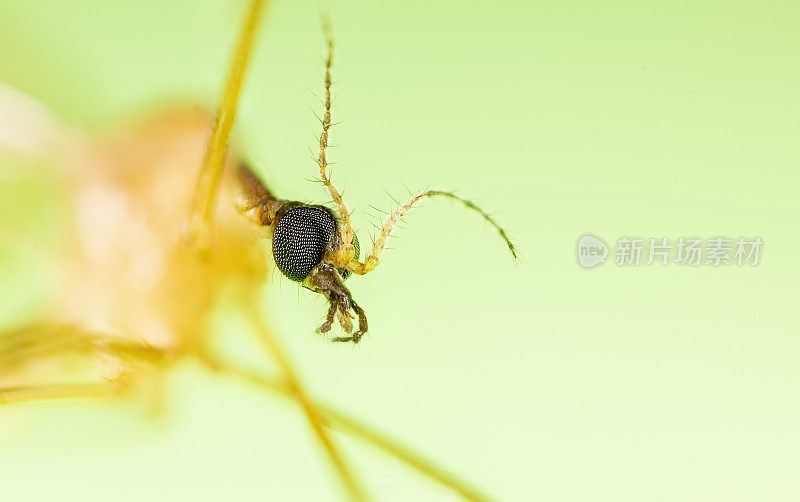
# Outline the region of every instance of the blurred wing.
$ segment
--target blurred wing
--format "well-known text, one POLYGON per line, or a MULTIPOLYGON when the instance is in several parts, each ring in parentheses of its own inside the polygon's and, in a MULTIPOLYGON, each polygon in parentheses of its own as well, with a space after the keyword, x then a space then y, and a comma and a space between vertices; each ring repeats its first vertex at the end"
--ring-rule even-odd
POLYGON ((34 98, 8 86, 0 82, 0 146, 19 151, 33 156, 52 157, 57 156, 66 149, 73 148, 83 142, 84 138, 79 132, 66 125, 60 120, 55 112, 34 98))

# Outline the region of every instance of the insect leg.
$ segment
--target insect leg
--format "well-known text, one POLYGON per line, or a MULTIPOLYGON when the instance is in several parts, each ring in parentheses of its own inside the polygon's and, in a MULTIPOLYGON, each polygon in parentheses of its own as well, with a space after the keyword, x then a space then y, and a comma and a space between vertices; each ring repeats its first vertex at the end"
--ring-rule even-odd
POLYGON ((98 384, 63 384, 5 387, 0 387, 0 405, 31 401, 72 398, 85 398, 108 397, 121 394, 126 387, 121 381, 112 381, 98 384))
POLYGON ((359 318, 359 328, 353 336, 333 338, 333 342, 346 342, 350 341, 357 343, 367 330, 366 316, 363 310, 355 303, 349 290, 345 285, 339 273, 329 264, 324 263, 315 267, 306 279, 310 289, 323 293, 332 305, 336 301, 340 324, 347 333, 352 332, 352 324, 348 315, 351 308, 359 318))
MULTIPOLYGON (((335 430, 371 445, 434 481, 458 493, 463 499, 475 502, 485 502, 491 499, 468 483, 449 473, 446 469, 409 448, 388 437, 356 419, 325 405, 315 404, 321 415, 322 424, 327 428, 335 430)), ((257 374, 249 370, 217 361, 206 361, 212 369, 237 378, 290 400, 294 399, 291 389, 282 381, 257 374)))
POLYGON ((260 15, 266 0, 251 0, 234 52, 232 61, 227 75, 226 84, 209 143, 199 176, 192 206, 190 232, 193 244, 201 249, 207 245, 205 241, 211 220, 211 210, 220 180, 229 138, 236 113, 243 77, 249 61, 260 15))
POLYGON ((80 355, 114 355, 120 359, 145 361, 157 365, 166 354, 165 350, 151 346, 140 340, 134 340, 90 330, 76 325, 52 323, 39 323, 13 329, 0 334, 0 361, 4 370, 21 365, 36 357, 46 357, 54 354, 71 352, 80 355))
POLYGON ((336 316, 343 331, 349 334, 353 332, 352 316, 349 312, 345 312, 341 309, 339 309, 336 316))
MULTIPOLYGON (((337 337, 331 340, 334 342, 352 342, 357 344, 368 329, 368 324, 365 311, 351 299, 351 307, 358 317, 359 321, 359 327, 357 331, 350 336, 344 337, 337 337)), ((345 330, 349 333, 351 331, 345 330)))
POLYGON ((315 434, 328 455, 351 499, 355 501, 366 501, 367 497, 360 484, 327 430, 323 425, 322 418, 316 404, 310 399, 293 366, 275 337, 262 320, 256 308, 254 304, 246 312, 252 328, 266 348, 272 358, 278 366, 288 390, 291 395, 301 406, 315 434))
MULTIPOLYGON (((157 366, 166 361, 165 352, 138 341, 133 341, 84 329, 77 326, 48 323, 43 323, 18 328, 0 334, 0 378, 18 378, 24 375, 26 368, 43 360, 65 362, 71 355, 111 370, 110 377, 101 376, 109 381, 102 383, 50 384, 40 385, 17 385, 0 388, 0 404, 24 401, 78 397, 107 397, 123 393, 133 381, 132 377, 140 376, 141 363, 157 366)), ((62 371, 53 368, 54 374, 62 371)))
MULTIPOLYGON (((147 370, 160 369, 172 360, 167 350, 150 346, 142 341, 90 331, 77 326, 51 323, 39 323, 0 333, 0 380, 7 382, 29 381, 32 376, 27 370, 46 361, 49 372, 45 378, 56 380, 67 375, 73 375, 70 362, 79 362, 86 368, 96 372, 95 378, 102 378, 116 383, 122 388, 122 381, 127 385, 147 374, 147 370)), ((85 391, 94 394, 93 383, 82 387, 51 385, 37 387, 17 387, 13 394, 18 397, 44 395, 51 391, 54 395, 80 394, 85 391)), ((153 379, 153 390, 157 390, 159 382, 153 379)), ((157 404, 157 393, 153 393, 153 404, 157 404)))
POLYGON ((318 329, 318 333, 327 333, 331 328, 338 310, 339 306, 339 300, 338 296, 328 294, 328 298, 330 303, 329 309, 326 315, 326 320, 318 329))

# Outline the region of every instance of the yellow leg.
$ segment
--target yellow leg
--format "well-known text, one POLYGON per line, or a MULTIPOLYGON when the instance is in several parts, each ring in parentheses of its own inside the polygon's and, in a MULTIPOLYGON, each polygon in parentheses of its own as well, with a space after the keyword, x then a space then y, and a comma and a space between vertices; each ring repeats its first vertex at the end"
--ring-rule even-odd
MULTIPOLYGON (((365 495, 329 434, 328 429, 332 428, 367 442, 441 484, 454 490, 467 500, 484 501, 489 499, 460 479, 449 474, 442 468, 409 449, 389 439, 346 415, 312 401, 298 379, 297 374, 272 335, 256 316, 250 319, 284 375, 282 380, 272 379, 217 361, 212 355, 198 354, 201 361, 214 370, 237 377, 300 403, 315 433, 324 447, 353 500, 365 500, 365 495)), ((164 368, 170 355, 150 346, 84 330, 68 325, 41 324, 0 334, 0 366, 6 373, 40 357, 61 356, 69 352, 85 355, 107 355, 125 362, 142 361, 164 368), (18 358, 12 368, 6 364, 18 358)), ((126 376, 98 384, 61 384, 26 386, 0 387, 0 405, 35 401, 78 398, 106 398, 122 394, 131 382, 126 376)))
MULTIPOLYGON (((447 472, 447 470, 410 449, 387 437, 355 419, 324 405, 315 404, 320 416, 321 422, 324 427, 336 430, 367 443, 405 464, 434 481, 453 490, 466 500, 478 502, 484 502, 491 499, 466 482, 447 472)), ((215 370, 243 380, 263 389, 277 394, 284 398, 293 400, 295 396, 293 391, 288 384, 276 379, 266 377, 245 369, 215 361, 204 361, 215 370)))
POLYGON ((152 410, 160 410, 159 391, 161 379, 143 380, 144 375, 157 375, 156 371, 163 370, 174 357, 166 350, 150 346, 138 339, 128 339, 88 330, 79 326, 50 323, 39 323, 0 333, 0 379, 14 381, 29 381, 30 377, 27 372, 32 366, 41 369, 41 362, 55 363, 46 377, 52 381, 65 379, 65 373, 74 375, 68 367, 60 364, 71 360, 80 361, 86 369, 93 369, 98 383, 29 385, 0 388, 0 403, 4 404, 23 401, 77 397, 108 397, 120 393, 133 383, 147 381, 153 383, 152 410))
POLYGON ((97 384, 71 384, 51 385, 21 386, 0 388, 0 405, 32 401, 74 398, 87 398, 108 397, 117 395, 124 391, 125 387, 119 380, 97 384))
MULTIPOLYGON (((222 170, 229 137, 236 111, 243 76, 249 59, 258 20, 265 1, 261 0, 252 0, 246 15, 245 22, 234 55, 223 97, 201 171, 192 210, 191 233, 192 242, 196 249, 202 251, 208 247, 207 235, 211 220, 211 210, 222 170)), ((366 500, 366 497, 325 430, 321 425, 317 411, 308 399, 295 374, 288 360, 275 340, 254 312, 251 321, 264 340, 273 358, 279 366, 296 399, 302 406, 315 432, 328 454, 352 499, 357 501, 366 500)))
POLYGON ((208 246, 207 235, 211 219, 211 211, 219 183, 231 130, 233 125, 244 74, 248 64, 259 19, 266 0, 251 0, 233 56, 213 130, 200 173, 194 198, 190 222, 191 242, 201 251, 208 246))
POLYGON ((287 391, 301 406, 314 432, 335 468, 351 500, 356 501, 365 501, 369 499, 336 445, 323 425, 323 419, 316 405, 312 402, 300 381, 295 370, 275 337, 262 321, 257 311, 253 308, 248 313, 251 326, 258 335, 261 342, 264 343, 270 355, 277 365, 284 379, 287 391))
POLYGON ((11 330, 0 334, 0 375, 11 373, 41 359, 56 356, 63 357, 69 354, 94 358, 114 359, 123 365, 142 363, 158 366, 165 362, 168 355, 166 351, 150 346, 139 340, 130 340, 86 329, 76 325, 49 323, 38 323, 11 330))

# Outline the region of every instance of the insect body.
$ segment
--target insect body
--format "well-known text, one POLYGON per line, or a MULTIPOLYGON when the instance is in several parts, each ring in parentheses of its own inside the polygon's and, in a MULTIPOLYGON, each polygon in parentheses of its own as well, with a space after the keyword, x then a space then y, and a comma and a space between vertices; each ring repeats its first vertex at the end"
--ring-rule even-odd
POLYGON ((272 250, 277 268, 290 280, 301 283, 303 287, 324 295, 330 304, 325 321, 317 330, 321 333, 329 332, 336 317, 347 336, 334 337, 331 341, 358 343, 367 331, 368 325, 365 312, 354 300, 344 282, 350 274, 365 275, 376 268, 387 241, 401 219, 427 198, 445 197, 459 202, 478 213, 497 230, 507 245, 513 257, 517 257, 515 248, 504 229, 488 214, 474 203, 452 192, 441 190, 424 190, 415 194, 389 214, 364 261, 359 261, 360 245, 350 222, 350 214, 340 193, 333 184, 328 173, 326 152, 331 126, 331 75, 333 43, 329 25, 324 23, 328 54, 325 67, 324 87, 325 91, 324 108, 317 161, 320 179, 336 205, 336 212, 322 205, 307 205, 300 202, 278 200, 247 167, 240 167, 240 177, 243 193, 239 206, 240 211, 248 215, 251 220, 272 230, 272 250), (352 320, 355 315, 359 325, 355 331, 352 320))
POLYGON ((389 215, 364 261, 359 261, 359 246, 344 202, 328 176, 325 153, 330 125, 330 53, 326 64, 326 97, 318 163, 321 178, 336 205, 334 209, 276 198, 246 166, 236 171, 234 156, 225 157, 238 95, 263 0, 251 0, 210 141, 208 137, 211 115, 193 110, 168 112, 108 137, 97 138, 75 132, 53 116, 0 86, 0 142, 50 162, 62 177, 60 184, 69 195, 69 219, 74 235, 60 257, 65 286, 42 316, 23 325, 0 331, 0 404, 50 399, 82 397, 106 398, 153 386, 179 361, 191 359, 214 371, 241 379, 297 402, 352 501, 368 497, 328 430, 332 427, 365 440, 471 500, 486 499, 462 481, 447 475, 437 466, 340 413, 324 407, 312 399, 258 309, 258 292, 267 273, 251 221, 272 232, 272 253, 278 268, 289 278, 326 297, 331 305, 320 332, 329 331, 336 319, 347 335, 333 340, 358 342, 367 330, 366 315, 343 282, 352 274, 363 275, 373 270, 397 222, 425 198, 441 196, 451 197, 480 212, 505 238, 513 254, 514 248, 494 221, 473 204, 447 191, 424 191, 413 196, 389 215), (251 332, 262 342, 277 370, 276 378, 265 377, 214 353, 209 318, 223 291, 233 299, 251 332), (187 179, 204 157, 195 189, 187 179), (22 110, 28 120, 15 120, 14 109, 22 110), (38 124, 29 130, 23 130, 26 123, 38 124))

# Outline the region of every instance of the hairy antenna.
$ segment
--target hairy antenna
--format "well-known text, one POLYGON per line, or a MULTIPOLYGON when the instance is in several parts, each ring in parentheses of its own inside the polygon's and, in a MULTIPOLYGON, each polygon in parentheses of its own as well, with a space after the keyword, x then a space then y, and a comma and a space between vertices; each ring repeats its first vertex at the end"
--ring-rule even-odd
POLYGON ((375 269, 379 262, 379 258, 384 250, 388 240, 401 220, 425 200, 434 197, 445 197, 456 201, 468 208, 475 211, 495 229, 506 244, 514 260, 518 258, 516 248, 508 236, 506 230, 500 226, 494 218, 472 201, 453 192, 433 189, 420 191, 402 203, 398 204, 397 208, 388 215, 383 224, 380 233, 373 243, 372 250, 362 264, 354 260, 349 263, 347 268, 356 274, 363 275, 375 269))

